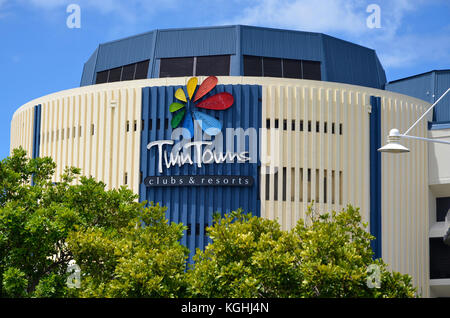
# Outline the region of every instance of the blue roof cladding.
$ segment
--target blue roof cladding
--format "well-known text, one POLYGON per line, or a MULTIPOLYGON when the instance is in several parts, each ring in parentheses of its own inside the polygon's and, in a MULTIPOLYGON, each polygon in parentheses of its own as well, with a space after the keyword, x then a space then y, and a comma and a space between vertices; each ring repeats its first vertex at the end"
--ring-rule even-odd
POLYGON ((99 45, 99 51, 96 66, 96 72, 137 62, 151 58, 152 48, 152 40, 154 36, 153 32, 151 32, 124 39, 99 45))
POLYGON ((92 62, 92 58, 85 64, 82 78, 81 86, 95 84, 95 74, 100 71, 148 59, 150 59, 148 78, 159 78, 159 62, 161 58, 219 55, 231 55, 230 66, 230 76, 243 76, 243 55, 250 55, 279 58, 312 60, 321 62, 322 80, 352 84, 383 89, 386 81, 385 73, 374 50, 319 33, 285 30, 248 26, 235 25, 230 26, 178 29, 157 30, 127 38, 98 45, 96 62, 92 62))
POLYGON ((236 32, 235 27, 229 27, 200 28, 188 29, 164 30, 158 31, 158 34, 155 58, 185 57, 186 56, 198 56, 236 54, 236 32))
MULTIPOLYGON (((426 101, 430 103, 434 103, 450 86, 450 70, 434 70, 429 72, 412 76, 387 83, 386 86, 386 90, 392 91, 415 97, 426 101)), ((450 122, 450 96, 447 95, 435 106, 433 116, 433 123, 439 124, 440 123, 446 123, 450 122)))
POLYGON ((386 81, 386 77, 383 69, 380 64, 375 51, 366 48, 355 44, 325 35, 322 35, 323 41, 325 60, 326 77, 328 81, 339 82, 376 88, 384 88, 383 86, 386 81))
POLYGON ((97 61, 98 52, 98 48, 97 48, 86 63, 84 64, 82 76, 80 86, 90 85, 91 83, 95 83, 95 69, 97 61))

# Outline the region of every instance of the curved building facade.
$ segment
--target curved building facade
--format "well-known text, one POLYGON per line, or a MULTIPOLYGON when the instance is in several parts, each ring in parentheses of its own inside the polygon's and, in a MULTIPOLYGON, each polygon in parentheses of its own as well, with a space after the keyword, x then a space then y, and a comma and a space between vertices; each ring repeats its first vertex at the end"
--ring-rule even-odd
MULTIPOLYGON (((405 131, 430 105, 426 101, 383 90, 385 76, 374 51, 320 34, 236 26, 232 27, 158 31, 101 45, 84 67, 82 86, 41 97, 21 106, 14 114, 11 125, 11 150, 22 145, 32 157, 51 156, 57 164, 55 182, 66 166, 78 166, 84 175, 104 181, 109 189, 125 185, 139 195, 140 200, 152 201, 168 207, 167 214, 169 221, 185 223, 188 227, 182 242, 193 252, 209 243, 204 228, 211 224, 214 212, 225 213, 240 208, 259 216, 278 220, 283 229, 290 229, 303 217, 310 202, 320 212, 343 209, 348 203, 360 208, 365 222, 376 239, 372 244, 377 258, 381 257, 395 270, 412 275, 420 295, 429 296, 429 214, 428 169, 428 149, 426 143, 404 142, 411 151, 408 155, 382 155, 377 150, 392 127, 405 131), (222 55, 229 49, 229 74, 220 75, 213 59, 207 63, 198 57, 222 55), (319 43, 316 47, 294 48, 293 36, 319 43), (270 39, 277 32, 277 43, 260 43, 262 35, 270 39), (245 70, 259 68, 262 75, 245 76, 245 70), (307 61, 319 61, 313 73, 304 72, 311 64, 307 61), (352 52, 329 50, 332 45, 341 45, 352 52), (317 74, 319 68, 320 78, 306 80, 304 74, 317 74), (346 64, 349 54, 354 56, 354 68, 346 64), (358 53, 367 70, 358 69, 358 53), (173 77, 180 69, 188 74, 173 77), (193 43, 186 39, 201 39, 193 43)), ((414 135, 428 137, 426 121, 415 126, 414 135)))

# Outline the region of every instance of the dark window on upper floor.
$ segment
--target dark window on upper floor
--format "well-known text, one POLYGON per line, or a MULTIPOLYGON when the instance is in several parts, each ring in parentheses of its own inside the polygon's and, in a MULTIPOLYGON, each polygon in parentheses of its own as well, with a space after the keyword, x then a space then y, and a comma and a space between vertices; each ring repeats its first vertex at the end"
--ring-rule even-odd
POLYGON ((136 64, 131 64, 129 65, 123 66, 122 75, 121 79, 122 81, 129 80, 133 80, 134 78, 135 71, 136 67, 136 64))
POLYGON ((105 71, 99 72, 97 73, 96 84, 107 83, 108 80, 109 70, 107 70, 105 71))
POLYGON ((108 82, 113 82, 120 81, 121 79, 121 73, 122 67, 118 67, 118 68, 111 69, 109 72, 108 82))
POLYGON ((320 61, 314 61, 300 60, 262 57, 244 55, 244 76, 253 76, 276 77, 293 78, 304 79, 321 80, 320 61))
POLYGON ((439 279, 450 278, 450 246, 446 245, 443 241, 442 236, 437 238, 430 238, 429 243, 430 241, 430 279, 439 279))
POLYGON ((308 61, 302 60, 302 65, 303 79, 317 80, 321 80, 321 73, 320 62, 314 61, 308 61))
POLYGON ((281 59, 277 58, 263 58, 263 75, 266 77, 283 77, 282 74, 282 66, 281 59))
POLYGON ((244 55, 244 75, 247 76, 262 76, 262 59, 261 57, 244 55))
POLYGON ((445 218, 450 208, 450 197, 444 197, 442 198, 436 198, 436 221, 439 222, 444 222, 445 220, 445 218))
POLYGON ((301 60, 285 59, 283 59, 283 74, 285 78, 294 78, 301 79, 302 77, 302 65, 301 60))
POLYGON ((136 63, 136 70, 134 79, 145 79, 148 77, 149 61, 150 60, 146 60, 141 62, 136 63))
POLYGON ((196 60, 195 75, 204 76, 214 75, 215 76, 226 76, 230 74, 230 55, 218 55, 216 56, 199 56, 196 60))
POLYGON ((149 64, 149 60, 145 60, 137 63, 130 64, 115 68, 98 72, 96 78, 96 84, 111 82, 131 80, 138 79, 143 79, 147 78, 149 64))
POLYGON ((192 76, 207 76, 209 75, 226 76, 230 74, 230 55, 218 55, 216 56, 183 57, 181 58, 162 58, 160 64, 160 78, 167 77, 192 76))
POLYGON ((192 76, 193 72, 194 58, 192 57, 184 57, 180 58, 162 58, 160 62, 160 77, 173 77, 188 76, 192 76))

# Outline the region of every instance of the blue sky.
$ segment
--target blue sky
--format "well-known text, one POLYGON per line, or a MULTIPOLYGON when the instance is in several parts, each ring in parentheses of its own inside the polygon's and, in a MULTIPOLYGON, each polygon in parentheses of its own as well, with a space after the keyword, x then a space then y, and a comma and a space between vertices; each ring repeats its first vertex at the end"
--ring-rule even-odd
POLYGON ((0 107, 2 111, 0 118, 0 159, 9 155, 10 123, 14 111, 21 105, 35 98, 58 91, 79 86, 84 63, 100 43, 156 29, 241 24, 321 32, 375 49, 386 71, 388 81, 436 69, 450 69, 450 0, 393 0, 389 1, 333 0, 200 0, 192 1, 160 0, 0 0, 0 107), (66 11, 67 6, 72 3, 81 6, 81 29, 69 29, 65 23, 69 15, 66 11), (369 4, 376 4, 380 7, 381 28, 368 28, 366 22, 369 14, 366 9, 369 4))

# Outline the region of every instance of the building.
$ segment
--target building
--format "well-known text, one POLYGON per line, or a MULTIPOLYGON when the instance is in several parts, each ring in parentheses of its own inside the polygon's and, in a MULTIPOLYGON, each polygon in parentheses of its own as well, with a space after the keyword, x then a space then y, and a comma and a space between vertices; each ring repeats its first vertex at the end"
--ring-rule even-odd
MULTIPOLYGON (((429 212, 430 271, 430 282, 432 295, 441 296, 450 296, 450 290, 449 280, 450 276, 450 241, 445 244, 443 238, 450 229, 450 215, 447 215, 450 210, 450 167, 449 163, 450 153, 450 147, 444 144, 430 143, 428 155, 429 212)), ((386 89, 419 98, 432 104, 438 100, 450 86, 450 70, 435 70, 386 83, 386 89)), ((430 138, 450 141, 450 94, 447 94, 436 106, 428 127, 428 134, 430 138)))
MULTIPOLYGON (((80 87, 58 92, 30 101, 15 112, 11 125, 11 149, 22 145, 32 156, 50 156, 57 162, 56 181, 66 165, 78 166, 82 172, 106 183, 110 189, 125 185, 140 195, 140 199, 157 202, 168 207, 167 216, 170 221, 181 222, 189 226, 183 241, 193 251, 206 245, 205 227, 211 224, 213 212, 225 213, 240 208, 262 217, 278 219, 284 229, 292 228, 313 200, 317 211, 341 210, 349 203, 359 207, 374 237, 373 248, 377 257, 382 257, 394 270, 412 275, 421 296, 445 296, 445 287, 436 292, 430 289, 429 229, 433 199, 430 189, 430 154, 435 148, 425 143, 407 141, 405 145, 412 151, 406 155, 383 155, 378 151, 391 128, 407 129, 430 105, 431 101, 385 90, 386 76, 374 50, 318 33, 238 26, 158 30, 100 45, 85 64, 80 87)), ((415 136, 429 136, 428 123, 424 120, 414 130, 415 136)))

